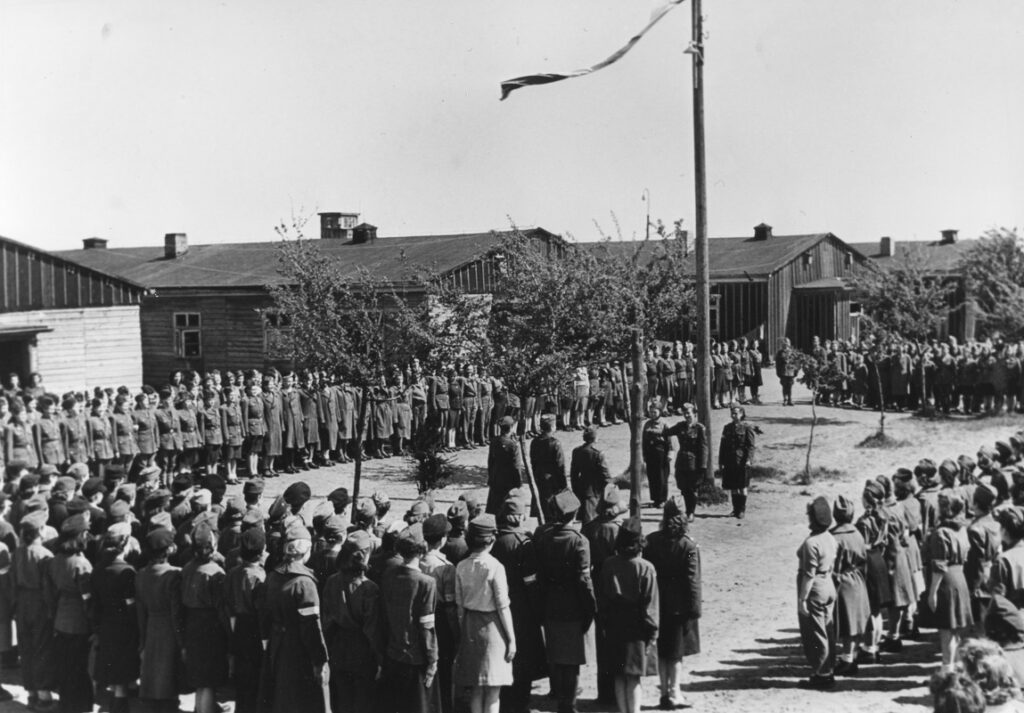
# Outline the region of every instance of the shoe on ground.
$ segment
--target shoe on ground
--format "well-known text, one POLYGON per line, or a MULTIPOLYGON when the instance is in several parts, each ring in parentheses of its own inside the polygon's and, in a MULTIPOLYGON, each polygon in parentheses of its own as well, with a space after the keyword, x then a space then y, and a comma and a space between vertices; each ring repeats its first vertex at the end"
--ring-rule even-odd
POLYGON ((897 653, 902 652, 903 646, 901 639, 896 639, 888 638, 879 643, 879 650, 888 653, 897 653))
POLYGON ((835 671, 835 676, 853 677, 857 676, 859 668, 857 663, 840 659, 836 662, 835 671))
POLYGON ((658 707, 662 710, 675 710, 678 706, 678 702, 667 696, 661 696, 658 707))
POLYGON ((856 663, 877 664, 881 661, 880 653, 876 651, 873 652, 862 648, 857 654, 856 663))
POLYGON ((736 514, 737 519, 744 519, 745 517, 745 512, 741 511, 736 514))
POLYGON ((835 678, 832 674, 828 676, 812 676, 808 679, 802 680, 797 683, 798 687, 803 689, 818 690, 829 690, 835 687, 835 678))

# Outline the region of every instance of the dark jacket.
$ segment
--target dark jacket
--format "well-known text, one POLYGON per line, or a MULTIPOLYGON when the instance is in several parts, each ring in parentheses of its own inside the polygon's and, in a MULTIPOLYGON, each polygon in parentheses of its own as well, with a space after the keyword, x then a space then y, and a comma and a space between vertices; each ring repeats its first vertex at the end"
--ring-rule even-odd
POLYGON ((691 426, 683 421, 669 428, 667 436, 677 436, 679 443, 679 449, 676 460, 675 470, 677 474, 692 473, 706 470, 707 465, 708 447, 706 430, 702 424, 696 423, 691 426))
POLYGON ((571 488, 581 502, 580 518, 581 522, 587 522, 595 517, 597 513, 597 506, 603 495, 604 488, 612 479, 603 454, 591 443, 586 443, 573 450, 570 469, 570 480, 571 488))
POLYGON ((591 573, 590 546, 583 534, 570 525, 558 524, 541 528, 535 537, 537 564, 537 581, 541 591, 542 617, 545 621, 583 622, 587 627, 593 620, 597 608, 591 573))
POLYGON ((492 514, 497 514, 509 491, 522 485, 524 481, 523 474, 523 461, 518 441, 511 436, 506 434, 492 440, 488 456, 488 484, 489 490, 486 511, 492 514))

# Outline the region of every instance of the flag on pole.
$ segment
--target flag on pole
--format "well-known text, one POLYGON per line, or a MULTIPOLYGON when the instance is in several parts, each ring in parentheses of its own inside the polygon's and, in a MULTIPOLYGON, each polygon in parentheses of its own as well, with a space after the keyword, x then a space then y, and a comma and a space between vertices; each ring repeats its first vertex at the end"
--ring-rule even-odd
POLYGON ((506 99, 511 92, 521 87, 545 84, 587 75, 615 63, 635 46, 644 35, 672 9, 685 0, 669 0, 654 10, 648 23, 641 31, 629 39, 625 45, 607 58, 587 68, 577 70, 567 73, 547 73, 528 75, 507 80, 501 83, 501 100, 506 99))

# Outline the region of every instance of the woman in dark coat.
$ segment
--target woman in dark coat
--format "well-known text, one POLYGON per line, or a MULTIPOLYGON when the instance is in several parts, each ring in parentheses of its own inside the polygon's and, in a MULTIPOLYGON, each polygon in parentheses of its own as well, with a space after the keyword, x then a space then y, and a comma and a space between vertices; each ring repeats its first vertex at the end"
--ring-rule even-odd
POLYGON ((265 475, 274 476, 278 474, 275 468, 275 459, 281 456, 283 452, 284 414, 284 405, 283 398, 274 380, 268 377, 264 379, 262 398, 265 427, 265 434, 263 442, 263 453, 264 459, 263 470, 265 475))
POLYGON ((730 408, 731 421, 723 429, 719 452, 718 463, 723 489, 730 490, 733 507, 733 516, 742 519, 745 515, 749 477, 748 467, 755 451, 755 434, 752 428, 745 423, 745 411, 741 405, 733 404, 730 408))
POLYGON ((944 491, 939 496, 940 523, 938 527, 930 532, 925 542, 924 557, 926 563, 927 593, 927 604, 934 617, 934 626, 939 629, 943 665, 949 669, 955 660, 957 647, 966 630, 975 624, 971 609, 970 594, 964 572, 964 566, 970 547, 966 523, 963 518, 964 502, 956 492, 944 491))
POLYGON ((135 406, 130 415, 134 425, 139 453, 140 467, 145 468, 153 465, 155 455, 158 449, 156 417, 153 410, 149 404, 149 394, 141 393, 135 397, 135 406))
POLYGON ((92 574, 92 614, 97 640, 95 655, 94 680, 99 687, 112 687, 113 697, 109 713, 125 713, 129 712, 128 689, 138 678, 140 670, 138 621, 136 613, 135 570, 125 559, 131 537, 131 527, 125 522, 111 527, 103 540, 100 556, 100 567, 92 574))
POLYGON ((224 389, 224 402, 219 408, 223 441, 223 449, 222 458, 225 465, 228 485, 238 483, 238 477, 237 473, 238 461, 242 454, 243 436, 243 420, 237 391, 233 389, 224 389))
POLYGON ((644 423, 642 431, 642 454, 646 470, 649 489, 653 506, 661 508, 668 496, 668 476, 672 443, 666 424, 661 418, 661 410, 653 405, 649 410, 649 419, 644 423))
POLYGON ((854 503, 841 495, 836 498, 833 508, 833 515, 836 525, 831 531, 836 543, 836 555, 833 573, 837 595, 835 614, 837 633, 841 646, 837 651, 835 673, 839 675, 855 675, 857 671, 856 655, 860 639, 866 630, 870 612, 866 581, 867 561, 867 548, 863 537, 853 524, 854 503))
POLYGON ((707 475, 708 444, 706 430, 702 424, 698 423, 696 407, 688 402, 682 405, 684 420, 671 427, 666 434, 676 436, 680 442, 675 464, 675 478, 684 500, 687 519, 693 522, 697 499, 697 491, 707 475))
POLYGON ((180 654, 182 649, 181 622, 181 570, 166 561, 175 552, 174 533, 168 529, 159 527, 150 531, 146 538, 149 554, 149 564, 136 575, 136 604, 142 656, 140 672, 139 698, 153 703, 160 711, 177 711, 179 690, 182 667, 180 654))
POLYGON ((234 658, 232 676, 236 692, 235 703, 235 713, 257 713, 259 709, 258 685, 263 655, 258 616, 262 603, 265 572, 261 563, 266 545, 265 531, 260 527, 250 527, 240 535, 239 551, 240 563, 228 572, 225 583, 225 604, 233 622, 229 640, 231 653, 234 658))
POLYGON ((596 591, 598 606, 598 620, 612 654, 611 667, 614 677, 615 694, 620 713, 640 713, 642 697, 641 680, 643 676, 653 674, 658 668, 656 643, 659 624, 659 594, 654 566, 641 557, 644 541, 640 518, 632 518, 619 529, 615 544, 616 554, 607 560, 602 568, 596 591))
POLYGON ((833 667, 834 653, 834 622, 833 618, 836 595, 835 584, 832 577, 836 555, 836 542, 829 530, 832 524, 832 511, 825 496, 819 496, 807 506, 807 515, 810 532, 797 552, 798 560, 797 593, 798 617, 803 650, 811 671, 810 679, 797 683, 800 688, 822 689, 831 687, 835 684, 833 667))
POLYGON ((322 713, 325 709, 325 687, 328 683, 326 647, 320 625, 320 604, 315 577, 305 565, 312 549, 309 530, 296 518, 285 528, 283 561, 268 574, 265 587, 265 605, 261 613, 261 637, 268 642, 264 657, 264 669, 261 678, 261 697, 270 713, 291 713, 298 710, 307 713, 322 713))
POLYGON ((687 534, 688 523, 684 513, 685 504, 675 497, 666 502, 660 530, 648 536, 643 558, 652 564, 656 572, 659 596, 658 652, 662 707, 675 707, 678 694, 682 660, 687 655, 692 655, 700 652, 699 620, 701 616, 702 591, 700 554, 697 545, 687 534))
POLYGON ((125 467, 126 471, 131 468, 136 456, 139 452, 135 430, 135 423, 129 411, 128 396, 124 395, 118 395, 115 400, 114 412, 111 417, 116 460, 125 467))
POLYGON ((228 679, 228 664, 227 627, 223 617, 225 572, 212 558, 216 550, 216 518, 211 519, 201 518, 192 533, 193 559, 183 568, 181 573, 184 653, 186 675, 189 686, 196 689, 196 713, 215 713, 218 709, 214 691, 228 679))

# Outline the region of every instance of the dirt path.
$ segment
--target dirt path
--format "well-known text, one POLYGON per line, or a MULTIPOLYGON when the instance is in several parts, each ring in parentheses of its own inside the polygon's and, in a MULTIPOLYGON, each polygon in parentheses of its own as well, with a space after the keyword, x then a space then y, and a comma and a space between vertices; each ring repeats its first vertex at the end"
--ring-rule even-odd
MULTIPOLYGON (((863 667, 856 679, 840 679, 836 689, 828 693, 808 692, 795 687, 806 674, 797 631, 795 596, 796 550, 806 533, 805 507, 811 496, 844 494, 859 503, 863 480, 930 457, 937 461, 963 453, 976 453, 978 446, 1005 437, 1024 425, 1021 419, 926 421, 903 415, 889 416, 888 431, 907 445, 889 450, 863 450, 854 446, 876 430, 877 413, 843 409, 820 409, 812 464, 840 473, 808 486, 794 484, 793 475, 802 470, 811 414, 806 393, 797 392, 797 406, 783 409, 774 374, 766 370, 765 406, 748 408, 748 420, 762 429, 755 462, 781 471, 773 480, 753 483, 746 520, 738 521, 728 516, 728 504, 700 512, 692 531, 703 552, 704 606, 701 624, 703 653, 686 660, 687 701, 695 710, 780 712, 789 711, 924 711, 928 703, 925 681, 938 662, 936 637, 933 633, 920 642, 908 642, 902 654, 890 656, 885 664, 863 667)), ((363 494, 382 489, 390 494, 398 518, 417 495, 410 477, 411 462, 394 459, 366 463, 363 494)), ((351 488, 352 466, 348 465, 269 480, 266 497, 270 499, 299 478, 310 484, 315 498, 307 506, 311 515, 329 491, 341 484, 351 488)), ((454 456, 460 472, 458 479, 435 495, 444 507, 464 492, 485 487, 486 450, 479 449, 454 456)), ((628 464, 628 427, 601 428, 597 444, 607 455, 612 472, 623 472, 628 464)), ((25 697, 17 671, 4 671, 0 680, 18 696, 16 702, 0 705, 0 713, 24 710, 25 697)), ((596 688, 594 667, 584 669, 581 711, 607 710, 593 703, 596 688)), ((554 711, 553 701, 543 697, 548 682, 537 682, 533 707, 554 711)), ((658 704, 657 678, 645 679, 645 707, 658 704)), ((728 414, 715 410, 710 427, 715 447, 728 414)), ((579 434, 561 433, 566 453, 581 442, 579 434)), ((644 510, 645 529, 654 530, 659 515, 653 510, 644 510)), ((191 710, 191 697, 182 699, 182 709, 191 710)))

